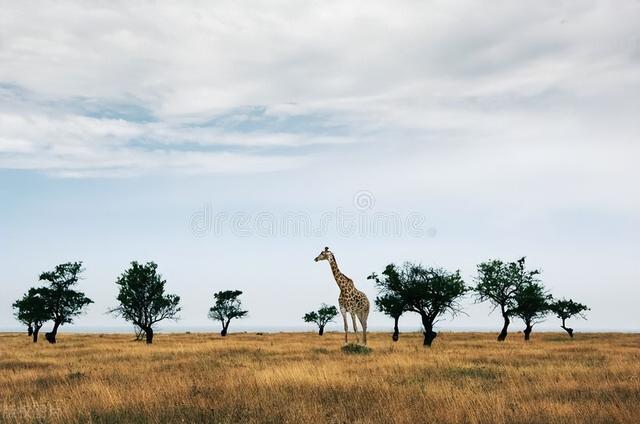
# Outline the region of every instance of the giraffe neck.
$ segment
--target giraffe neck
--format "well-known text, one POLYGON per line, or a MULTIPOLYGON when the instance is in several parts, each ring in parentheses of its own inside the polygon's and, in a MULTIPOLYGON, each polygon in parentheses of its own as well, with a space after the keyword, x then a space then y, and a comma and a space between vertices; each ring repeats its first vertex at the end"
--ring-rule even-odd
POLYGON ((332 254, 329 258, 329 261, 334 278, 341 291, 349 290, 354 288, 353 282, 340 271, 334 256, 332 254))

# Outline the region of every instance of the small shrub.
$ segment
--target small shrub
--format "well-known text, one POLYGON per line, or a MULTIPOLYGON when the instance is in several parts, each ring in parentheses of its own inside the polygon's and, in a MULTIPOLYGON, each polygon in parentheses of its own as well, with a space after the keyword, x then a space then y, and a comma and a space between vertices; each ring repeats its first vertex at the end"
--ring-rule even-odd
POLYGON ((351 343, 349 343, 341 348, 342 351, 347 354, 357 354, 366 355, 372 352, 372 349, 367 347, 367 346, 351 343))

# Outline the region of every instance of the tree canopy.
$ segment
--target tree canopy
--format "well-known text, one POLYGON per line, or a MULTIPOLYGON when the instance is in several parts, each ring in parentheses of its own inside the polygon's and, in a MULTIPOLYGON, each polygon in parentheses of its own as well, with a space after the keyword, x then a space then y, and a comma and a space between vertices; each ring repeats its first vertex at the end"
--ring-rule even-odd
POLYGON ((404 287, 400 271, 394 264, 390 264, 385 269, 380 277, 375 273, 368 276, 367 279, 374 280, 381 294, 375 298, 375 304, 379 311, 393 318, 395 322, 395 327, 393 339, 396 341, 398 336, 397 324, 400 317, 403 313, 407 311, 407 300, 402 297, 404 287))
POLYGON ((430 346, 437 335, 433 330, 434 324, 446 313, 457 314, 460 310, 459 299, 468 291, 458 270, 452 273, 439 268, 426 268, 420 265, 406 263, 401 267, 391 264, 386 267, 381 276, 373 274, 368 278, 375 280, 380 292, 380 297, 391 296, 404 305, 404 310, 419 313, 424 329, 424 346, 430 346))
POLYGON ((571 299, 563 299, 565 298, 554 301, 550 305, 550 309, 555 315, 563 321, 561 327, 568 333, 570 337, 573 337, 573 328, 566 327, 566 320, 576 316, 581 318, 586 319, 585 312, 591 310, 586 305, 576 302, 571 299))
POLYGON ((210 309, 208 315, 210 319, 221 322, 222 326, 221 336, 226 336, 231 319, 240 319, 244 317, 248 314, 248 311, 242 309, 242 305, 239 297, 243 292, 239 290, 227 290, 225 291, 220 291, 214 294, 215 303, 210 309))
POLYGON ((30 288, 26 294, 20 299, 12 303, 15 310, 15 318, 19 321, 30 328, 30 334, 33 338, 34 343, 38 341, 38 335, 40 330, 44 323, 50 319, 52 315, 46 298, 43 294, 45 288, 30 288))
POLYGON ((498 341, 502 341, 506 339, 511 316, 514 316, 517 306, 516 295, 525 285, 533 283, 537 281, 536 276, 541 272, 538 270, 527 270, 525 266, 526 259, 524 257, 515 262, 504 262, 500 260, 492 260, 478 264, 475 291, 479 302, 489 301, 495 308, 499 308, 504 321, 503 327, 498 337, 498 341))
POLYGON ((534 325, 539 322, 548 314, 552 297, 546 291, 543 285, 539 282, 531 282, 522 286, 515 294, 515 302, 516 306, 513 310, 513 314, 523 320, 525 324, 524 337, 528 341, 534 325))
POLYGON ((319 335, 322 336, 323 335, 326 324, 330 322, 337 316, 338 312, 335 306, 330 306, 323 303, 317 311, 313 311, 305 314, 303 318, 304 321, 310 323, 315 323, 319 328, 319 335))
POLYGON ((157 264, 153 262, 142 264, 134 261, 131 265, 115 282, 119 287, 118 299, 119 305, 109 311, 122 317, 144 331, 147 343, 151 344, 153 340, 153 326, 160 321, 167 319, 178 320, 177 315, 181 310, 179 305, 180 297, 173 294, 165 294, 165 288, 166 282, 157 271, 157 264))
POLYGON ((45 272, 40 275, 40 280, 48 282, 48 286, 41 288, 39 292, 41 296, 45 298, 49 310, 54 324, 52 331, 45 334, 46 339, 51 343, 56 343, 56 337, 59 326, 68 323, 72 323, 74 318, 81 314, 86 306, 94 302, 83 293, 73 289, 80 279, 80 275, 84 270, 82 267, 82 262, 71 262, 57 265, 53 271, 45 272))
POLYGON ((375 302, 378 310, 394 319, 394 331, 392 335, 392 340, 396 342, 399 338, 399 320, 400 318, 406 310, 406 304, 402 297, 394 293, 386 293, 376 297, 375 302))

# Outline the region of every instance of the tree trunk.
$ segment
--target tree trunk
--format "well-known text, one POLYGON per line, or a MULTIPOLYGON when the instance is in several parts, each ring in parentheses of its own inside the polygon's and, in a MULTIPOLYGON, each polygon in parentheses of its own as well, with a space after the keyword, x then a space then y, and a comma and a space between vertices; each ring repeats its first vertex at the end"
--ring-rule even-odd
POLYGON ((394 331, 392 336, 392 340, 395 342, 397 342, 399 338, 399 329, 398 325, 399 317, 395 317, 394 320, 394 331))
POLYGON ((45 333, 45 337, 48 342, 52 344, 56 344, 56 337, 58 329, 61 323, 61 322, 56 320, 55 322, 54 320, 54 326, 51 332, 45 333))
POLYGON ((569 335, 572 339, 574 337, 573 332, 574 330, 571 328, 566 327, 566 318, 563 318, 561 328, 563 328, 569 335))
POLYGON ((524 339, 525 341, 529 341, 530 339, 530 335, 532 331, 532 326, 529 322, 525 322, 526 326, 525 330, 524 331, 524 339))
POLYGON ((510 321, 509 316, 505 313, 503 311, 503 316, 504 322, 503 327, 497 339, 500 342, 505 340, 507 336, 508 332, 508 327, 510 323, 510 321))
POLYGON ((33 339, 33 343, 37 343, 38 339, 39 332, 41 327, 41 325, 39 326, 35 325, 37 326, 34 326, 32 334, 33 339))
POLYGON ((221 336, 225 337, 227 334, 228 329, 230 322, 230 320, 227 320, 225 324, 223 321, 223 328, 221 332, 221 336))
POLYGON ((431 347, 433 340, 437 337, 437 333, 433 331, 433 323, 427 315, 422 315, 422 321, 424 329, 423 333, 424 335, 423 343, 423 347, 431 347))
POLYGON ((31 324, 28 325, 27 333, 28 331, 28 336, 32 336, 33 334, 33 328, 31 324))
POLYGON ((324 325, 320 325, 319 328, 319 333, 318 331, 319 336, 322 336, 324 333, 324 325))
POLYGON ((426 347, 431 347, 433 340, 437 337, 437 333, 431 330, 425 330, 424 335, 423 346, 426 347))
POLYGON ((153 329, 150 327, 148 327, 144 329, 144 330, 146 338, 146 343, 148 344, 152 344, 154 335, 153 329))

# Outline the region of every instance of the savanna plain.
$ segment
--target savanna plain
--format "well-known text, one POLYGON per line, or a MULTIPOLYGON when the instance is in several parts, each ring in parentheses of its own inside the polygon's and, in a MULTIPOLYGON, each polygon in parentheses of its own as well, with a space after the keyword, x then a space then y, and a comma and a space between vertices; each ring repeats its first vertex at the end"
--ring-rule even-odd
POLYGON ((534 333, 530 342, 524 343, 521 334, 511 334, 505 343, 498 343, 491 333, 440 333, 431 349, 424 349, 419 333, 402 334, 397 344, 392 342, 389 334, 371 333, 368 345, 374 350, 368 354, 348 354, 341 351, 342 333, 327 333, 322 337, 310 333, 232 334, 224 338, 213 334, 157 334, 153 345, 132 341, 132 335, 60 334, 57 345, 32 344, 26 334, 0 334, 0 421, 10 423, 32 422, 53 423, 163 423, 167 422, 262 423, 349 423, 640 423, 640 334, 577 334, 573 340, 560 333, 534 333))

